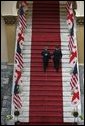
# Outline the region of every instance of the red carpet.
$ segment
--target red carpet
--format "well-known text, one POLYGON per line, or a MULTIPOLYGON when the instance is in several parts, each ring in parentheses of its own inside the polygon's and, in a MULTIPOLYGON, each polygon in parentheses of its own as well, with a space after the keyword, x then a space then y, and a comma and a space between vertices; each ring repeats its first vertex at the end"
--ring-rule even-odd
POLYGON ((30 99, 29 118, 29 124, 42 125, 51 125, 64 122, 63 121, 63 110, 62 91, 62 73, 61 69, 58 73, 54 71, 52 60, 50 62, 48 69, 46 73, 43 73, 41 52, 45 45, 48 45, 50 52, 53 52, 54 48, 57 43, 61 45, 60 34, 60 30, 59 11, 59 3, 55 1, 51 1, 47 2, 43 1, 34 1, 33 4, 33 9, 32 28, 32 38, 31 57, 31 70, 30 89, 30 99))

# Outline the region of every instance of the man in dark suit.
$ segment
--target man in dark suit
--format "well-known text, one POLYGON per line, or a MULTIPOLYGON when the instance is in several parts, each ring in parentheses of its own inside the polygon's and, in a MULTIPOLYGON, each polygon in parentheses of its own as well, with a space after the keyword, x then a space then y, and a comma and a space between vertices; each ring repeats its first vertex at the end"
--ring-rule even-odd
POLYGON ((57 72, 59 70, 60 62, 62 57, 62 53, 60 48, 58 47, 60 46, 56 46, 54 51, 52 55, 53 55, 53 59, 54 67, 56 70, 57 72))
POLYGON ((48 66, 49 60, 50 58, 51 60, 51 55, 49 51, 48 52, 48 47, 45 47, 41 53, 43 61, 43 68, 45 73, 48 66))

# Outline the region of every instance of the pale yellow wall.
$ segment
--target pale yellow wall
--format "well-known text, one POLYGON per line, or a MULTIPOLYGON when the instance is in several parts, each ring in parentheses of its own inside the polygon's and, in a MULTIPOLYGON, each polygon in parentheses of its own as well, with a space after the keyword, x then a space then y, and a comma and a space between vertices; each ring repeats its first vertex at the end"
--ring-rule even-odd
POLYGON ((4 16, 10 15, 17 16, 17 12, 16 5, 17 1, 1 1, 1 15, 4 16))
POLYGON ((80 64, 84 64, 84 26, 82 25, 77 25, 77 36, 78 50, 78 60, 80 64))
POLYGON ((8 63, 13 63, 14 61, 14 57, 15 47, 16 33, 16 25, 6 25, 5 23, 7 37, 7 42, 8 56, 8 63))
POLYGON ((78 16, 81 17, 79 16, 84 16, 84 1, 76 1, 77 5, 76 14, 77 18, 78 16))
POLYGON ((8 62, 8 57, 7 44, 7 38, 5 26, 5 23, 2 17, 1 19, 1 62, 8 62))
MULTIPOLYGON (((9 63, 13 63, 14 61, 14 57, 15 45, 15 41, 16 33, 15 35, 16 30, 16 26, 14 25, 5 25, 6 28, 7 42, 8 61, 9 63)), ((79 63, 84 63, 84 26, 77 26, 77 35, 78 49, 79 63)), ((16 4, 17 1, 13 2, 14 1, 9 2, 11 1, 2 1, 1 4, 1 15, 15 15, 13 16, 17 15, 16 4)), ((77 13, 76 11, 77 16, 81 16, 80 15, 84 16, 84 1, 80 1, 78 2, 77 0, 77 13)))
MULTIPOLYGON (((8 52, 7 50, 8 54, 8 63, 13 63, 14 62, 14 58, 15 46, 16 32, 16 25, 6 25, 5 23, 7 38, 7 46, 8 52)), ((82 25, 77 25, 77 36, 78 50, 78 60, 80 64, 84 64, 84 26, 82 25)))

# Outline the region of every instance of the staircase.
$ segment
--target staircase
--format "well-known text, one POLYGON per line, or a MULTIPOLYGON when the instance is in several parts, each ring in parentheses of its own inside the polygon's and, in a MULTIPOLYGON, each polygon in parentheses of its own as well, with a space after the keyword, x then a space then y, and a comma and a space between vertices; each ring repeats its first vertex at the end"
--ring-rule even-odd
POLYGON ((70 82, 70 71, 71 69, 69 65, 69 52, 68 48, 67 39, 68 31, 66 23, 66 13, 65 4, 62 4, 62 2, 56 1, 33 1, 35 2, 30 2, 30 7, 28 12, 29 16, 27 20, 27 27, 25 35, 25 39, 23 52, 24 58, 23 79, 23 90, 21 95, 23 103, 23 105, 19 119, 22 123, 21 122, 21 126, 23 123, 28 125, 55 125, 60 124, 60 125, 72 123, 74 120, 71 114, 71 112, 73 108, 70 101, 71 94, 69 80, 70 82), (52 53, 54 49, 56 44, 60 44, 62 52, 63 55, 61 65, 59 72, 56 72, 54 68, 53 69, 53 64, 52 59, 50 60, 49 65, 49 66, 46 73, 43 72, 42 62, 42 58, 41 54, 42 50, 45 46, 48 46, 50 52, 52 53))

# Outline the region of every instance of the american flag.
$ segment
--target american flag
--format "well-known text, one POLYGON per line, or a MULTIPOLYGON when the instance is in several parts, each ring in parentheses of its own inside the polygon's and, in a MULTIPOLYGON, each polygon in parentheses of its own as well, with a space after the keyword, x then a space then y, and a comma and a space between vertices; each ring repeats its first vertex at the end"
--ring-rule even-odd
POLYGON ((15 109, 21 109, 22 105, 20 94, 14 94, 13 99, 13 101, 15 109))
POLYGON ((21 25, 22 29, 25 30, 26 26, 26 19, 25 14, 23 8, 23 6, 20 6, 19 13, 19 25, 21 25))
POLYGON ((21 50, 19 43, 18 41, 17 44, 17 48, 15 54, 15 60, 16 64, 14 78, 15 76, 15 79, 14 84, 15 82, 14 92, 13 101, 15 109, 21 109, 22 105, 22 101, 19 93, 19 88, 21 79, 21 75, 23 66, 23 58, 21 50))
POLYGON ((73 104, 77 104, 79 101, 79 86, 78 82, 79 84, 78 79, 78 75, 77 66, 77 62, 74 67, 74 68, 71 78, 70 83, 72 92, 72 94, 73 92, 71 101, 73 104))
POLYGON ((20 24, 19 29, 17 35, 17 45, 15 55, 15 65, 17 69, 19 67, 21 70, 23 67, 23 57, 22 52, 24 40, 24 36, 23 31, 21 26, 20 24))
POLYGON ((23 58, 22 51, 20 47, 19 41, 17 41, 17 45, 15 55, 15 71, 14 75, 15 81, 14 80, 15 85, 14 92, 13 100, 14 106, 16 109, 20 109, 22 106, 22 101, 20 95, 18 91, 18 90, 17 86, 18 88, 20 84, 21 74, 23 66, 23 58))
POLYGON ((20 45, 18 41, 17 44, 17 48, 15 54, 15 64, 17 68, 17 66, 20 67, 21 70, 23 67, 23 61, 22 48, 21 50, 20 45))
POLYGON ((22 55, 19 55, 16 51, 15 58, 15 64, 16 70, 18 66, 21 70, 23 67, 23 59, 22 55))
MULTIPOLYGON (((20 75, 18 76, 18 74, 15 82, 15 86, 14 87, 13 103, 14 103, 14 107, 15 107, 15 109, 21 109, 22 106, 22 100, 19 93, 19 87, 20 85, 18 84, 19 79, 21 78, 19 76, 22 76, 20 75)), ((18 73, 19 74, 19 73, 18 73)))
POLYGON ((70 84, 72 89, 75 87, 76 87, 78 79, 77 68, 77 64, 75 64, 73 72, 71 78, 70 84))

